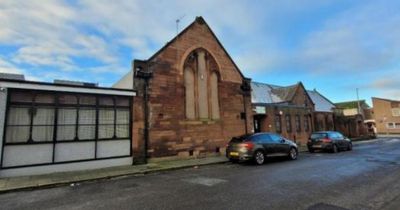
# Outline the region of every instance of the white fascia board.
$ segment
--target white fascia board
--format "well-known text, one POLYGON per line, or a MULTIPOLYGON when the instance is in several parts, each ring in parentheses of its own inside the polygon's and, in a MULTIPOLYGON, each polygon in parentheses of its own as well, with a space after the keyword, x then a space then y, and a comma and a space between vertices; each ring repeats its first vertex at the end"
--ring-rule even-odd
POLYGON ((127 90, 126 91, 120 90, 111 89, 89 88, 81 87, 59 86, 42 84, 20 83, 16 82, 0 81, 0 87, 7 88, 25 89, 40 90, 57 91, 79 93, 101 94, 115 95, 126 96, 136 96, 136 92, 132 90, 133 91, 127 90))

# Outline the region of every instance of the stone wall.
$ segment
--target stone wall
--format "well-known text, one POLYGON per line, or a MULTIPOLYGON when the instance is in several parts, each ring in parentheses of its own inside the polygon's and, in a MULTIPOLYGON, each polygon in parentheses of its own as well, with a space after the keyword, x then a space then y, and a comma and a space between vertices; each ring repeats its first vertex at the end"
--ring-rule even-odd
MULTIPOLYGON (((148 152, 149 157, 180 156, 200 155, 212 152, 224 152, 225 146, 232 137, 244 134, 252 130, 252 121, 249 114, 251 110, 251 103, 249 94, 240 89, 244 79, 240 72, 216 39, 208 27, 202 19, 198 19, 175 39, 166 46, 148 61, 149 70, 154 73, 149 85, 150 133, 148 152), (185 115, 185 93, 183 67, 185 59, 194 50, 199 48, 204 49, 213 56, 219 68, 220 80, 218 86, 218 90, 220 109, 220 120, 207 119, 195 120, 188 120, 185 115)), ((134 140, 134 154, 139 157, 142 150, 144 126, 143 107, 143 96, 140 92, 135 99, 133 132, 134 140)), ((135 79, 136 88, 141 92, 143 83, 139 80, 135 79)))

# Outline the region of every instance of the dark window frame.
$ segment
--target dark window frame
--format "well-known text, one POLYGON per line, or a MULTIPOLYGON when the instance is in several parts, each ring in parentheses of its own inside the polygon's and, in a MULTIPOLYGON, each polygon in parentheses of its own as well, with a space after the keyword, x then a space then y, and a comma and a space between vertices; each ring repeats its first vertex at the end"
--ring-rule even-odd
POLYGON ((286 114, 285 117, 285 121, 286 131, 289 133, 293 132, 292 131, 292 127, 291 116, 290 114, 286 114))
POLYGON ((301 118, 299 114, 298 114, 296 115, 295 116, 295 122, 296 132, 299 132, 297 133, 301 132, 302 129, 300 128, 302 127, 301 124, 301 118))
MULTIPOLYGON (((128 157, 132 157, 132 148, 129 152, 129 155, 114 156, 101 158, 97 157, 97 141, 108 141, 129 140, 131 149, 132 147, 132 126, 133 118, 132 116, 133 96, 120 96, 105 94, 81 93, 73 93, 61 91, 37 90, 14 88, 8 88, 8 92, 7 96, 5 118, 3 134, 2 155, 1 153, 0 168, 2 169, 19 168, 35 166, 39 166, 59 164, 79 162, 99 160, 128 157), (9 110, 14 107, 18 107, 22 106, 30 108, 49 107, 54 108, 54 123, 50 126, 53 126, 53 135, 51 141, 35 141, 31 140, 33 124, 33 112, 30 110, 30 121, 29 125, 19 125, 20 126, 29 126, 29 138, 24 142, 6 142, 8 126, 9 110), (79 113, 79 108, 95 108, 96 112, 95 127, 95 139, 73 140, 65 140, 57 141, 58 113, 58 108, 75 107, 79 113), (128 109, 129 115, 128 124, 123 124, 128 126, 128 137, 98 139, 98 112, 99 108, 98 101, 98 97, 110 96, 114 98, 119 98, 127 100, 127 105, 118 105, 114 104, 114 111, 116 114, 116 109, 119 108, 128 109), (18 145, 35 145, 38 144, 52 144, 53 148, 52 152, 53 157, 51 162, 45 163, 4 167, 3 164, 4 150, 5 146, 18 145), (95 142, 95 149, 93 158, 68 161, 55 162, 55 147, 57 143, 78 143, 81 142, 95 142), (78 97, 78 104, 60 104, 58 100, 60 96, 64 94, 82 96, 92 96, 96 98, 96 103, 92 105, 85 104, 80 106, 78 97), (21 92, 23 91, 32 93, 32 100, 29 102, 11 102, 11 95, 17 92, 21 92), (52 94, 54 98, 53 103, 35 103, 35 99, 36 94, 52 94)), ((79 124, 75 124, 78 128, 79 124)), ((10 125, 13 126, 19 126, 17 125, 10 125)), ((87 124, 81 124, 84 125, 89 125, 87 124)))
POLYGON ((274 122, 275 120, 275 130, 277 133, 281 133, 282 131, 282 124, 281 115, 277 114, 275 116, 274 122))
POLYGON ((310 124, 308 115, 304 115, 304 130, 307 132, 311 131, 310 130, 310 124))
MULTIPOLYGON (((29 91, 33 96, 31 102, 13 102, 9 99, 7 106, 7 113, 11 108, 20 107, 29 107, 30 111, 29 138, 24 142, 7 142, 7 131, 4 136, 4 145, 14 145, 39 144, 57 142, 70 142, 79 141, 77 142, 85 141, 108 140, 114 140, 131 139, 131 134, 130 129, 132 116, 130 115, 127 125, 126 123, 121 124, 116 122, 116 113, 118 109, 126 109, 126 111, 131 112, 131 99, 127 96, 117 96, 102 94, 74 93, 68 93, 37 90, 31 90, 29 91), (112 138, 100 138, 96 137, 99 125, 97 113, 101 108, 113 109, 114 113, 114 123, 109 125, 114 125, 114 134, 112 138), (54 117, 55 119, 53 124, 45 125, 33 125, 34 110, 40 108, 54 108, 54 117), (39 127, 42 126, 53 126, 53 139, 46 141, 35 141, 32 137, 32 133, 33 127, 39 127), (57 120, 59 115, 58 111, 63 108, 70 108, 76 110, 76 119, 74 124, 59 124, 57 120), (96 115, 95 124, 83 124, 79 123, 79 111, 90 108, 94 108, 96 115), (75 130, 74 139, 68 140, 57 140, 57 131, 59 126, 71 126, 75 126, 75 130), (92 139, 78 139, 78 132, 79 126, 95 126, 95 137, 92 139), (35 97, 40 94, 53 94, 54 99, 54 103, 35 103, 35 97), (77 99, 77 104, 60 104, 58 99, 64 94, 67 95, 74 95, 77 99), (128 126, 129 131, 127 137, 116 137, 116 127, 119 125, 128 126), (79 96, 90 96, 95 97, 97 103, 92 105, 84 104, 80 104, 80 100, 79 96), (98 100, 102 97, 112 97, 115 104, 111 106, 103 105, 99 105, 98 100), (116 98, 124 98, 128 100, 129 104, 125 106, 117 105, 116 98)), ((6 132, 8 127, 29 126, 27 125, 8 125, 8 116, 6 116, 4 127, 6 132)), ((21 89, 9 89, 9 94, 10 96, 16 92, 20 92, 21 89)))

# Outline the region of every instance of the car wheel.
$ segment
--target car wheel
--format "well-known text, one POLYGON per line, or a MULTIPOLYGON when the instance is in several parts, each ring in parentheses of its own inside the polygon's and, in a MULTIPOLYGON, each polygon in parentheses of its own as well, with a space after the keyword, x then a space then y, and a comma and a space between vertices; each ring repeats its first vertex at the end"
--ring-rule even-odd
POLYGON ((332 153, 337 153, 338 151, 338 147, 334 144, 332 149, 332 153))
POLYGON ((259 150, 260 151, 256 151, 254 155, 254 160, 257 165, 262 165, 265 161, 265 156, 263 152, 259 150))
POLYGON ((352 149, 352 143, 349 143, 348 146, 348 151, 351 151, 352 149))
POLYGON ((291 148, 289 152, 289 158, 292 160, 296 160, 298 155, 298 153, 296 149, 295 148, 291 148))

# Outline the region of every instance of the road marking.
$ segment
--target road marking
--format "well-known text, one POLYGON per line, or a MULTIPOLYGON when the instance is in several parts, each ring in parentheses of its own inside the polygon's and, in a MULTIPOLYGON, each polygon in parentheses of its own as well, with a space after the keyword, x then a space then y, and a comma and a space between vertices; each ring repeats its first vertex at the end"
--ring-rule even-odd
POLYGON ((227 182, 227 180, 215 178, 199 177, 195 177, 197 178, 183 179, 183 181, 195 184, 198 184, 211 187, 212 186, 222 183, 227 182))

